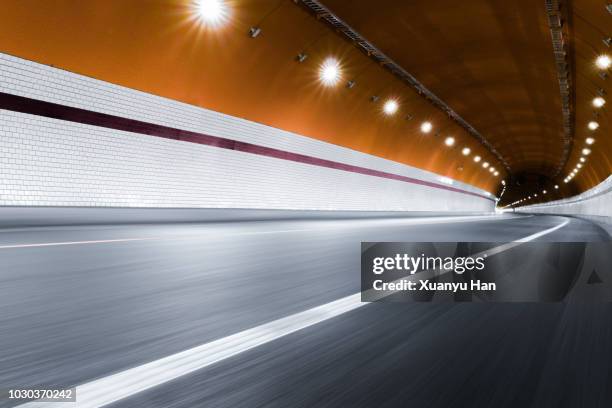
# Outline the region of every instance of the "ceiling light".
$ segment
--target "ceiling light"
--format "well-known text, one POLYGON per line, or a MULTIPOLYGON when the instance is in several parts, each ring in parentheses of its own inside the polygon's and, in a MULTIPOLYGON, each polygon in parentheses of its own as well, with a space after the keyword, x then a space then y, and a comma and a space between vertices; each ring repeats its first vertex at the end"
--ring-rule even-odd
POLYGON ((580 169, 581 167, 582 169, 583 165, 582 163, 578 163, 576 167, 580 169))
POLYGON ((554 186, 555 189, 559 189, 559 186, 557 185, 554 186))
POLYGON ((580 160, 580 162, 584 163, 585 161, 586 163, 586 158, 585 157, 581 157, 580 160))
POLYGON ((534 197, 537 197, 538 196, 537 193, 534 193, 534 197))
POLYGON ((471 153, 471 149, 467 147, 464 147, 462 150, 462 154, 465 156, 467 156, 471 153))
POLYGON ((591 137, 589 137, 585 139, 586 144, 591 145, 595 142, 595 139, 591 137))
POLYGON ((582 150, 582 154, 586 156, 590 154, 591 152, 591 150, 587 148, 585 148, 582 150))
POLYGON ((597 97, 593 99, 592 103, 594 107, 599 108, 600 108, 605 105, 606 100, 602 97, 597 97))
POLYGON ((198 15, 203 22, 212 26, 217 26, 223 23, 227 18, 228 11, 225 2, 222 0, 198 0, 196 3, 196 8, 198 15))
POLYGON ((607 55, 603 54, 599 56, 598 56, 595 62, 598 68, 603 69, 608 69, 612 64, 612 59, 607 55))
POLYGON ((420 127, 421 132, 425 133, 429 133, 432 129, 433 127, 431 123, 427 121, 425 122, 423 122, 420 127))
POLYGON ((543 194, 547 194, 547 190, 543 190, 542 192, 543 194))
POLYGON ((454 145, 455 144, 455 140, 454 137, 450 136, 446 138, 444 144, 445 142, 445 145, 450 147, 454 145))
POLYGON ((477 155, 473 158, 474 162, 476 162, 477 163, 481 161, 481 157, 477 155))
POLYGON ((493 167, 489 167, 488 171, 489 169, 489 172, 493 173, 494 172, 494 168, 493 167))
POLYGON ((499 176, 499 172, 497 171, 495 171, 494 174, 494 176, 499 176))
POLYGON ((335 85, 339 82, 341 75, 340 65, 338 61, 334 58, 331 57, 324 60, 320 67, 319 72, 319 78, 323 85, 330 87, 335 85))
POLYGON ((588 127, 590 130, 594 130, 598 129, 599 125, 598 122, 595 121, 591 121, 588 123, 588 127))
POLYGON ((487 162, 483 162, 482 167, 485 168, 489 167, 489 163, 487 162))
POLYGON ((387 115, 392 115, 396 113, 399 107, 399 105, 397 101, 393 99, 388 99, 385 103, 383 107, 383 112, 387 115))

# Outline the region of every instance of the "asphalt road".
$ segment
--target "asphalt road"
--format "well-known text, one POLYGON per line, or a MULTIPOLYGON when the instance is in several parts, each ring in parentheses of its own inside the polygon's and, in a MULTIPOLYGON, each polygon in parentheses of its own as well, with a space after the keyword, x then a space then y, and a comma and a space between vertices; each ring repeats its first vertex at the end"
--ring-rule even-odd
MULTIPOLYGON (((364 304, 325 310, 325 316, 281 335, 284 329, 269 323, 296 324, 302 313, 359 293, 360 241, 454 241, 509 242, 550 230, 534 240, 557 241, 602 241, 611 239, 600 227, 587 221, 555 216, 499 216, 461 218, 289 221, 4 229, 0 234, 0 388, 90 385, 88 389, 103 394, 90 401, 105 401, 115 407, 307 407, 316 406, 513 407, 612 406, 612 307, 604 303, 564 304, 364 304), (179 375, 187 360, 175 359, 174 372, 165 366, 168 357, 215 341, 223 351, 236 333, 258 329, 258 344, 224 354, 211 363, 202 363, 212 353, 199 348, 195 368, 185 375, 179 375), (104 396, 113 393, 112 387, 128 390, 118 398, 104 396), (119 375, 135 367, 129 384, 119 375), (154 387, 139 392, 139 382, 155 383, 154 387), (160 366, 165 378, 153 376, 160 366)), ((19 405, 4 398, 0 406, 19 405)))

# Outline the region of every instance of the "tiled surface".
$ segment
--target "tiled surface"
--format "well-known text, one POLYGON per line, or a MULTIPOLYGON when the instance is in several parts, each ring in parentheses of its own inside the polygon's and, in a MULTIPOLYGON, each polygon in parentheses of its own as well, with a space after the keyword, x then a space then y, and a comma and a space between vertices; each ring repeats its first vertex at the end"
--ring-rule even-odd
POLYGON ((612 175, 605 180, 593 188, 584 192, 577 196, 562 200, 558 200, 542 204, 522 207, 521 210, 526 211, 540 213, 548 213, 586 215, 595 216, 612 217, 612 175))
MULTIPOLYGON (((1 110, 0 127, 0 205, 113 206, 158 207, 384 210, 455 210, 486 211, 492 208, 492 201, 463 194, 369 176, 222 149, 1 110)), ((136 91, 9 56, 0 53, 0 92, 8 93, 233 139, 440 183, 440 177, 424 171, 252 122, 136 91)), ((454 187, 482 194, 481 190, 454 181, 454 187)))

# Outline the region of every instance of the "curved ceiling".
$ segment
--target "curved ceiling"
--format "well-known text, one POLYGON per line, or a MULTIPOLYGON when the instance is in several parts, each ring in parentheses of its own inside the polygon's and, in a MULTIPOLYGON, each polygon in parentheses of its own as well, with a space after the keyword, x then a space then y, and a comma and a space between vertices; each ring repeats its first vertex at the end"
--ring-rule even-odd
POLYGON ((611 92, 610 82, 593 63, 598 54, 611 51, 602 40, 612 34, 612 16, 599 1, 579 0, 561 3, 571 79, 572 149, 564 155, 563 105, 545 1, 447 0, 373 0, 369 1, 323 0, 325 6, 439 97, 487 140, 509 166, 510 173, 489 149, 455 121, 333 29, 301 1, 279 0, 226 0, 227 22, 214 28, 199 22, 192 0, 125 1, 121 0, 57 1, 5 0, 0 18, 0 51, 59 67, 115 83, 253 120, 400 162, 431 170, 500 193, 502 178, 509 184, 502 201, 508 204, 543 188, 551 192, 545 198, 563 197, 590 188, 611 174, 610 102, 594 112, 592 100, 598 93, 611 92), (323 87, 318 80, 319 65, 330 55, 341 62, 342 81, 335 87, 323 87), (568 184, 562 181, 578 164, 587 137, 597 138, 582 168, 568 184), (399 101, 399 112, 389 117, 381 112, 388 97, 399 101), (500 173, 498 177, 481 167, 482 161, 489 161, 500 173), (434 128, 428 135, 419 130, 423 121, 430 121, 434 128), (585 126, 594 118, 600 125, 595 133, 585 126), (256 39, 248 35, 249 27, 262 28, 256 39), (453 147, 446 147, 443 140, 450 135, 457 141, 453 147), (309 55, 304 62, 295 61, 299 52, 309 55), (463 146, 472 149, 468 157, 461 153, 463 146), (479 164, 472 161, 475 154, 484 158, 479 164), (356 82, 353 88, 344 86, 349 79, 356 82))

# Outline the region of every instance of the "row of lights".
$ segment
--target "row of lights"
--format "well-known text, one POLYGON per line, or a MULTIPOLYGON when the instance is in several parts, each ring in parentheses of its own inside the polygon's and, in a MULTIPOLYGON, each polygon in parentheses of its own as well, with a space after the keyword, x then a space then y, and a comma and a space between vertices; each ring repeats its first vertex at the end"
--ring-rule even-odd
MULTIPOLYGON (((587 160, 587 156, 592 153, 590 146, 594 144, 596 139, 590 136, 585 139, 586 146, 582 149, 579 161, 571 172, 566 177, 564 180, 565 183, 568 183, 580 172, 587 160)), ((608 70, 612 65, 612 60, 609 55, 602 54, 596 58, 595 63, 597 68, 603 71, 608 70)), ((607 103, 603 96, 605 91, 599 90, 600 95, 596 97, 592 100, 592 105, 596 110, 601 108, 607 103)), ((593 119, 587 124, 588 130, 595 132, 599 127, 599 123, 593 119)), ((602 79, 606 77, 606 75, 602 75, 602 79)))
MULTIPOLYGON (((579 161, 571 172, 564 178, 564 183, 568 183, 579 173, 586 163, 588 157, 592 152, 591 147, 596 141, 595 137, 590 136, 585 139, 585 147, 582 148, 579 161)), ((604 71, 608 70, 612 65, 612 58, 606 54, 602 54, 596 58, 595 63, 596 67, 602 71, 602 78, 608 77, 604 71)), ((603 96, 606 92, 601 89, 599 91, 599 95, 592 100, 592 106, 597 109, 601 108, 607 103, 603 96)), ((507 206, 514 206, 538 197, 537 193, 536 193, 515 201, 507 206)), ((587 128, 591 131, 596 131, 599 127, 599 123, 593 119, 587 124, 587 128)), ((543 195, 547 194, 547 190, 542 190, 543 195)), ((555 185, 554 188, 559 189, 559 185, 555 185)))
MULTIPOLYGON (((567 184, 580 172, 586 163, 588 157, 592 152, 590 147, 596 142, 595 137, 590 136, 583 140, 585 141, 586 146, 582 148, 580 158, 574 168, 563 181, 567 184)), ((609 55, 602 54, 595 59, 595 66, 601 70, 603 74, 601 77, 606 79, 607 75, 604 71, 608 70, 612 65, 612 59, 609 55)), ((597 95, 591 102, 591 103, 595 109, 601 109, 607 103, 603 96, 606 92, 600 88, 598 97, 597 95)), ((510 206, 514 206, 538 197, 538 193, 533 194, 508 204, 510 206)), ((599 129, 599 124, 597 121, 593 120, 586 125, 588 129, 593 132, 599 129)), ((559 185, 555 184, 555 190, 559 190, 559 185)), ((547 194, 547 190, 542 190, 543 195, 547 194)))
MULTIPOLYGON (((533 195, 530 195, 526 197, 515 201, 503 207, 504 208, 511 206, 515 206, 523 203, 532 199, 533 198, 534 199, 538 197, 538 193, 534 193, 533 195)), ((545 189, 544 188, 541 192, 542 195, 545 195, 549 192, 545 189)), ((557 190, 559 189, 559 185, 555 184, 553 189, 557 190)))
MULTIPOLYGON (((591 154, 591 148, 589 147, 595 143, 595 138, 590 136, 585 139, 586 148, 585 146, 581 151, 581 156, 576 166, 564 180, 565 183, 569 183, 584 166, 587 160, 587 156, 591 154)), ((608 76, 606 72, 612 65, 612 59, 609 55, 601 54, 595 60, 595 66, 601 71, 599 75, 604 81, 608 76)), ((598 95, 592 101, 592 106, 596 109, 600 109, 606 104, 606 100, 604 99, 605 91, 602 89, 598 89, 598 95)), ((532 197, 531 195, 515 201, 502 208, 510 206, 514 206, 525 203, 533 198, 537 198, 537 193, 534 193, 532 197)), ((599 123, 593 119, 587 125, 588 129, 594 132, 599 128, 599 123)), ((612 37, 607 37, 603 39, 604 44, 609 47, 612 46, 612 37)), ((612 2, 605 7, 612 15, 612 2)), ((554 185, 555 190, 559 189, 559 185, 554 185)), ((543 195, 547 194, 547 190, 542 190, 543 195)))
MULTIPOLYGON (((319 73, 320 80, 324 86, 335 86, 341 81, 341 69, 340 64, 335 58, 327 58, 321 65, 319 73)), ((394 99, 388 99, 383 106, 383 113, 389 116, 396 114, 399 109, 399 103, 394 99)), ((421 124, 420 128, 421 132, 426 134, 432 131, 433 127, 432 122, 426 121, 421 124)), ((455 137, 449 136, 444 140, 444 144, 448 147, 453 147, 456 142, 455 137)), ((461 152, 463 156, 469 156, 472 150, 468 147, 464 147, 461 152)), ((488 170, 496 176, 500 173, 492 167, 488 170)), ((475 156, 474 161, 478 163, 481 159, 480 156, 475 156)), ((489 167, 489 163, 485 162, 483 167, 485 168, 489 167)))
MULTIPOLYGON (((196 3, 197 12, 203 23, 213 27, 218 26, 225 22, 229 15, 229 10, 223 0, 198 0, 196 3)), ((336 87, 342 80, 342 68, 338 59, 332 57, 328 57, 320 64, 318 73, 320 83, 326 87, 336 87)), ((388 116, 394 116, 400 109, 400 105, 397 99, 389 98, 382 104, 382 113, 388 116)), ((423 121, 420 126, 420 131, 424 134, 429 134, 433 129, 433 124, 428 121, 423 121)), ((482 167, 495 176, 499 176, 499 172, 486 161, 482 163, 482 167)), ((445 146, 452 147, 456 144, 455 138, 451 136, 447 136, 444 141, 445 146)), ((253 39, 261 33, 260 27, 251 27, 249 34, 253 39)), ((307 53, 301 52, 295 59, 300 63, 304 62, 308 57, 307 53)), ((471 153, 470 147, 464 147, 461 151, 462 155, 468 157, 471 153)), ((355 85, 355 81, 351 80, 346 83, 347 88, 353 88, 355 85)), ((482 160, 478 155, 474 157, 474 162, 478 163, 482 160)), ((375 103, 379 100, 378 96, 374 96, 370 99, 375 103)))
MULTIPOLYGON (((324 86, 332 87, 337 85, 341 80, 342 75, 340 63, 334 58, 331 57, 324 60, 319 69, 319 79, 324 86)), ((395 114, 399 111, 399 104, 397 100, 393 99, 387 99, 383 105, 382 112, 389 117, 395 114)), ((433 128, 432 122, 426 121, 420 125, 421 132, 426 134, 431 132, 433 128)), ((488 162, 484 162, 482 166, 495 176, 499 176, 499 172, 494 167, 490 166, 488 162)), ((444 143, 448 147, 453 147, 456 143, 455 137, 449 136, 445 138, 444 143)), ((463 156, 469 156, 472 150, 468 147, 464 147, 461 151, 463 156)), ((481 156, 475 156, 473 161, 477 163, 481 161, 481 156)), ((354 81, 348 82, 354 84, 354 81)))

